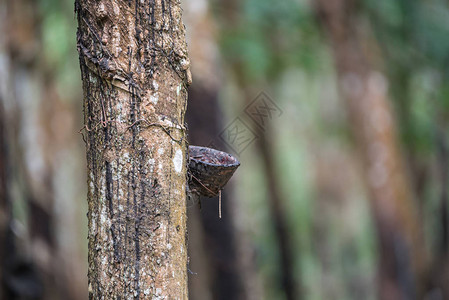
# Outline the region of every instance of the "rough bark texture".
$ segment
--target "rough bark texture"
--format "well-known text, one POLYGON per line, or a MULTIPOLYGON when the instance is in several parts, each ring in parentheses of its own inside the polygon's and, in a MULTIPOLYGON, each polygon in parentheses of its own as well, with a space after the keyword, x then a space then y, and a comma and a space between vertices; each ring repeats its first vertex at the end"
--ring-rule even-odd
POLYGON ((89 296, 94 299, 139 298, 164 299, 187 299, 186 198, 186 149, 184 119, 187 101, 186 85, 191 82, 180 3, 176 0, 122 1, 97 1, 83 0, 76 3, 79 28, 78 33, 78 48, 83 82, 85 123, 88 168, 89 270, 89 296))

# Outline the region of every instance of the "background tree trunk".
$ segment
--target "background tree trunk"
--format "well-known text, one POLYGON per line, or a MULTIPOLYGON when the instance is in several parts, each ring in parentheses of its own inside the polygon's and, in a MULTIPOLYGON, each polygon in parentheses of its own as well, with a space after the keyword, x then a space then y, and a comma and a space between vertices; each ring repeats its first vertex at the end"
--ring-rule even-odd
POLYGON ((393 114, 388 99, 388 81, 383 75, 372 68, 372 61, 378 58, 363 45, 369 44, 372 48, 376 48, 361 32, 361 26, 357 26, 356 4, 351 1, 344 0, 328 1, 320 0, 316 2, 322 24, 330 39, 337 71, 340 91, 345 101, 349 121, 364 163, 365 177, 370 195, 374 221, 376 225, 379 247, 380 261, 378 278, 380 287, 380 299, 420 299, 423 292, 422 280, 426 265, 425 252, 420 224, 413 199, 413 194, 406 174, 397 140, 393 114))
MULTIPOLYGON (((4 264, 3 289, 7 299, 21 299, 36 298, 55 299, 63 296, 71 300, 78 296, 79 277, 70 275, 70 285, 66 282, 67 274, 74 275, 71 268, 64 269, 68 260, 58 246, 56 236, 63 231, 56 221, 55 214, 56 200, 55 171, 67 170, 61 166, 55 167, 54 163, 60 156, 63 148, 57 143, 63 130, 71 127, 73 119, 69 119, 56 130, 52 130, 52 124, 58 116, 63 115, 62 111, 50 114, 49 103, 56 104, 60 100, 49 86, 54 86, 53 70, 46 69, 47 65, 43 62, 42 24, 42 19, 38 11, 38 2, 23 0, 19 1, 2 1, 1 6, 2 16, 0 24, 2 38, 0 42, 0 55, 2 59, 0 77, 0 100, 3 111, 1 116, 4 127, 2 131, 2 147, 6 151, 2 152, 3 168, 5 212, 4 235, 1 242, 4 252, 1 256, 4 264)), ((61 191, 75 181, 74 177, 71 182, 60 187, 61 191)), ((70 210, 74 216, 77 210, 70 210)), ((71 238, 75 241, 75 235, 71 234, 71 238)), ((77 253, 75 248, 71 253, 77 253)), ((53 112, 58 111, 54 106, 53 112)), ((72 228, 72 233, 77 230, 72 228)))
MULTIPOLYGON (((301 279, 294 279, 295 275, 299 276, 299 274, 294 274, 294 261, 291 238, 288 226, 288 219, 285 212, 285 198, 282 194, 279 180, 276 174, 277 171, 274 164, 274 155, 270 141, 270 124, 264 130, 260 130, 255 122, 248 121, 252 131, 257 132, 258 138, 256 143, 258 151, 261 156, 261 163, 264 169, 265 183, 267 190, 268 206, 269 204, 272 225, 276 234, 277 244, 279 255, 279 261, 278 265, 280 277, 277 284, 279 288, 284 294, 286 299, 302 299, 301 286, 301 279)), ((234 58, 228 62, 230 72, 235 79, 238 87, 242 92, 245 107, 248 106, 257 94, 252 91, 251 86, 251 79, 246 76, 242 62, 234 58)), ((239 25, 242 21, 239 12, 242 9, 238 1, 227 1, 222 1, 222 18, 227 21, 223 23, 223 31, 236 32, 239 25)))
MULTIPOLYGON (((260 299, 260 294, 255 286, 256 276, 254 276, 254 260, 244 252, 249 245, 249 238, 239 226, 238 216, 235 212, 238 208, 232 183, 228 183, 222 193, 222 218, 218 218, 218 196, 210 199, 201 199, 201 209, 189 202, 188 216, 189 246, 189 266, 193 274, 189 274, 189 294, 192 299, 246 299, 260 299)), ((220 92, 225 85, 224 75, 221 71, 219 47, 217 43, 217 27, 214 21, 210 5, 202 0, 183 0, 184 20, 188 29, 187 38, 189 49, 189 56, 192 62, 192 75, 195 79, 194 83, 189 88, 189 108, 186 115, 189 131, 189 140, 191 144, 206 146, 226 151, 230 151, 218 136, 225 127, 223 123, 223 113, 219 102, 220 92)))
POLYGON ((7 152, 6 136, 4 120, 4 111, 2 99, 0 99, 0 246, 0 299, 7 299, 5 280, 4 281, 6 270, 6 253, 11 249, 7 249, 9 228, 12 216, 10 200, 7 191, 7 157, 6 150, 7 152))
POLYGON ((191 81, 180 4, 177 0, 164 1, 93 1, 85 0, 76 3, 79 28, 77 37, 83 83, 85 123, 88 168, 89 270, 89 293, 91 298, 121 298, 187 299, 186 199, 186 160, 188 156, 185 138, 184 116, 187 103, 187 85, 191 81))

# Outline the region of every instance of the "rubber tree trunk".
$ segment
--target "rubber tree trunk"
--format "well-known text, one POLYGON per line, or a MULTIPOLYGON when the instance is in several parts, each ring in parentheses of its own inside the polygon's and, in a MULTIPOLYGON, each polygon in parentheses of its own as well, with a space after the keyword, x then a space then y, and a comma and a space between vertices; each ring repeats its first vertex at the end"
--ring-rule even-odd
POLYGON ((184 116, 187 103, 186 87, 191 82, 180 4, 177 0, 145 1, 101 1, 81 0, 76 2, 78 25, 77 43, 80 59, 84 95, 85 137, 87 149, 88 179, 89 296, 94 299, 141 298, 164 299, 187 299, 186 198, 186 167, 187 151, 185 137, 184 116))

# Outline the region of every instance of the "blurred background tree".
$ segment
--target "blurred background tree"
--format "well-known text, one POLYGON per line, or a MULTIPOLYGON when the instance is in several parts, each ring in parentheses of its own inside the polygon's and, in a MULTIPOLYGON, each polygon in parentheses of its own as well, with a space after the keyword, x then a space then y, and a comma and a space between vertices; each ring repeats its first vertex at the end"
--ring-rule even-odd
MULTIPOLYGON (((384 299, 399 292, 407 299, 449 299, 448 146, 449 2, 433 0, 294 1, 244 0, 240 1, 196 0, 183 3, 191 56, 194 85, 190 90, 189 123, 191 143, 214 146, 232 152, 232 142, 223 135, 237 117, 257 138, 237 154, 242 164, 228 188, 223 191, 223 219, 218 219, 216 200, 204 199, 201 209, 189 203, 190 299, 216 299, 230 297, 237 299, 384 299), (369 145, 373 138, 360 138, 361 127, 369 123, 376 128, 397 124, 388 140, 395 150, 390 162, 401 169, 403 201, 383 188, 374 193, 371 185, 386 178, 382 164, 370 171, 369 165, 382 159, 382 144, 369 145), (263 90, 283 113, 270 118, 261 131, 244 110, 263 90), (381 118, 371 107, 362 115, 352 110, 347 98, 362 106, 371 104, 369 98, 380 96, 389 117, 381 118), (384 233, 392 227, 406 233, 406 243, 396 236, 390 237, 390 247, 385 247, 384 233), (383 212, 393 221, 392 225, 378 218, 376 203, 388 203, 383 212), (343 5, 342 18, 331 17, 343 5), (345 48, 355 45, 356 53, 346 53, 345 48), (345 70, 351 71, 352 77, 344 77, 345 70)), ((0 89, 2 137, 0 156, 0 228, 2 268, 0 272, 3 288, 25 297, 47 299, 84 299, 87 294, 86 192, 84 147, 80 136, 82 99, 75 41, 76 26, 72 1, 40 0, 2 0, 0 4, 0 89), (25 290, 35 292, 24 296, 25 290)))
POLYGON ((83 145, 75 134, 81 119, 79 101, 81 96, 79 75, 74 36, 76 30, 73 15, 73 3, 54 1, 1 1, 1 92, 2 118, 4 126, 2 143, 5 150, 2 165, 6 179, 5 201, 8 205, 2 227, 7 234, 1 243, 3 267, 2 272, 4 299, 59 299, 63 298, 76 299, 87 296, 85 275, 86 267, 85 188, 83 156, 83 145))

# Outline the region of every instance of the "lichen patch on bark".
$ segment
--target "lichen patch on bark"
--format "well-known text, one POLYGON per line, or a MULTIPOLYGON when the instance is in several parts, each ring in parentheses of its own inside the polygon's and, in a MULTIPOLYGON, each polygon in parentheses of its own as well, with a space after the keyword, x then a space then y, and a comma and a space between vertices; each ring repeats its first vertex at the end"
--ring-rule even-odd
POLYGON ((182 167, 184 163, 183 156, 183 152, 180 150, 182 149, 177 149, 173 158, 173 162, 175 171, 178 173, 179 173, 182 171, 182 167))

